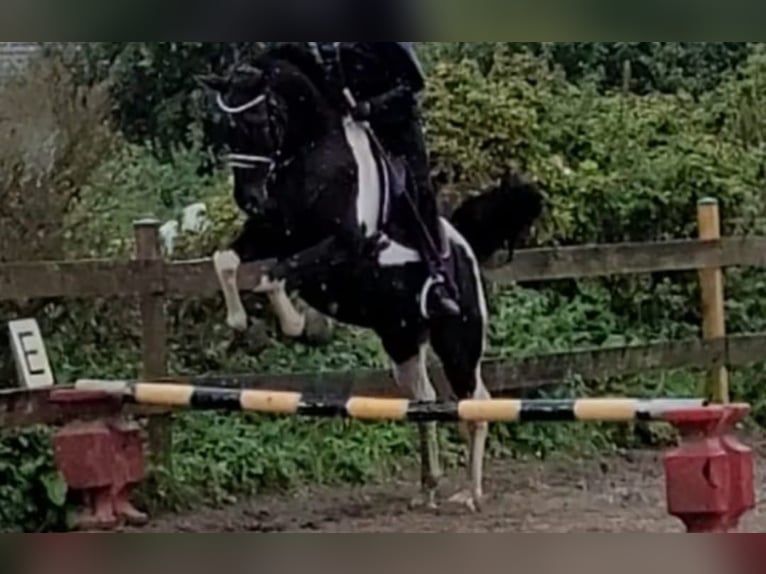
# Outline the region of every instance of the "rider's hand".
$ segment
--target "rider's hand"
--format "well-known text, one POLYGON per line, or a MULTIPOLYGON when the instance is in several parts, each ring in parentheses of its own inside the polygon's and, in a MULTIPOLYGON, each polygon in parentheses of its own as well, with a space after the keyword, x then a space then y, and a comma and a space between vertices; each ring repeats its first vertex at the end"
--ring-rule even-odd
POLYGON ((352 117, 357 121, 365 121, 369 120, 371 115, 372 109, 370 102, 365 101, 361 102, 358 102, 355 107, 352 108, 351 113, 352 117))
POLYGON ((377 261, 381 253, 391 245, 391 239, 381 232, 377 232, 373 235, 366 239, 363 248, 363 257, 377 261))

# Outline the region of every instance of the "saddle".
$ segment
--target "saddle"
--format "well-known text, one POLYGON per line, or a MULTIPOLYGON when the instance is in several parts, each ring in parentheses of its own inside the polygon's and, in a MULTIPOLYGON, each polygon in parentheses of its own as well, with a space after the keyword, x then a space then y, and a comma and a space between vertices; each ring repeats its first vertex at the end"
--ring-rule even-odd
POLYGON ((381 195, 381 215, 379 225, 379 231, 389 234, 400 235, 407 230, 405 225, 401 224, 398 217, 403 215, 406 211, 417 208, 409 193, 408 186, 411 180, 407 163, 405 158, 389 154, 377 140, 371 127, 364 127, 370 138, 379 176, 381 195))
MULTIPOLYGON (((370 142, 377 169, 378 180, 380 184, 380 215, 378 227, 378 233, 404 241, 412 231, 409 227, 420 225, 412 215, 412 210, 417 210, 415 199, 410 196, 408 187, 412 180, 407 162, 405 158, 389 154, 382 144, 377 138, 369 125, 364 125, 364 130, 370 142), (408 225, 402 223, 399 217, 405 218, 413 222, 408 225)), ((443 234, 445 245, 436 245, 445 260, 449 260, 451 248, 445 229, 443 234)), ((450 275, 452 271, 448 264, 446 270, 450 275)), ((425 232, 425 228, 421 230, 415 230, 414 233, 425 232)), ((423 255, 417 254, 421 259, 423 255)), ((438 237, 433 239, 438 242, 438 237)))
POLYGON ((394 200, 402 199, 407 191, 408 170, 406 160, 401 157, 388 156, 382 159, 384 166, 388 171, 389 177, 389 192, 394 200))

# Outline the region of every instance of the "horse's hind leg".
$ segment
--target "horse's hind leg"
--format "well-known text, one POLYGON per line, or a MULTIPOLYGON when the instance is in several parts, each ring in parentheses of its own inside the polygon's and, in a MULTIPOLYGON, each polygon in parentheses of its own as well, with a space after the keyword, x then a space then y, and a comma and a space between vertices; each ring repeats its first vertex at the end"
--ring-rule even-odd
MULTIPOLYGON (((421 485, 426 505, 431 508, 436 507, 436 494, 442 473, 439 457, 437 422, 419 423, 419 429, 421 457, 421 485)), ((437 394, 429 377, 427 366, 427 349, 424 344, 420 349, 418 361, 419 373, 415 395, 415 399, 419 401, 432 402, 437 401, 437 394)))
MULTIPOLYGON (((421 495, 412 501, 412 506, 425 506, 429 508, 435 508, 437 504, 436 498, 439 481, 442 475, 439 454, 437 428, 436 423, 418 423, 419 437, 419 448, 421 460, 421 495)), ((406 392, 408 397, 419 402, 435 402, 437 397, 433 386, 428 376, 426 348, 424 344, 419 350, 417 355, 408 360, 399 363, 395 361, 394 374, 397 384, 406 392)))
MULTIPOLYGON (((460 423, 461 433, 467 441, 467 475, 468 483, 466 487, 450 498, 450 502, 466 506, 473 512, 480 511, 484 496, 483 483, 483 470, 489 424, 485 422, 460 423)), ((469 398, 477 400, 489 400, 491 397, 479 374, 472 380, 476 381, 476 390, 469 398)))
MULTIPOLYGON (((455 395, 461 400, 466 399, 487 400, 491 398, 481 376, 481 363, 484 347, 484 333, 487 316, 482 303, 478 308, 481 312, 470 313, 462 318, 444 320, 432 329, 432 346, 442 362, 445 373, 455 395)), ((460 423, 467 430, 468 440, 468 487, 453 497, 451 502, 467 505, 472 511, 479 511, 484 494, 483 489, 483 467, 488 431, 488 424, 484 422, 460 423)))
MULTIPOLYGON (((488 422, 471 422, 465 424, 467 430, 468 440, 468 478, 470 482, 470 490, 458 494, 452 498, 453 502, 465 504, 474 511, 480 510, 484 495, 483 488, 483 466, 488 435, 488 422)), ((477 389, 472 398, 478 400, 489 400, 491 397, 479 375, 477 389)))

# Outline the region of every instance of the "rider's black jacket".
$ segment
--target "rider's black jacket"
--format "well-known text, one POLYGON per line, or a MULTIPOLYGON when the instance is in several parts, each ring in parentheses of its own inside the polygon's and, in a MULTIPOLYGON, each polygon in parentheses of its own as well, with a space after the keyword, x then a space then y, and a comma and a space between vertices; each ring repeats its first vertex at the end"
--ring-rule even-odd
MULTIPOLYGON (((370 42, 356 44, 373 53, 380 66, 384 68, 392 81, 385 91, 358 103, 358 107, 353 110, 359 119, 380 118, 391 117, 408 112, 415 104, 415 96, 425 88, 425 79, 423 71, 412 42, 370 42)), ((340 42, 311 42, 310 46, 322 64, 330 92, 329 97, 338 105, 348 106, 341 91, 347 86, 345 75, 347 71, 342 68, 340 56, 340 42)))

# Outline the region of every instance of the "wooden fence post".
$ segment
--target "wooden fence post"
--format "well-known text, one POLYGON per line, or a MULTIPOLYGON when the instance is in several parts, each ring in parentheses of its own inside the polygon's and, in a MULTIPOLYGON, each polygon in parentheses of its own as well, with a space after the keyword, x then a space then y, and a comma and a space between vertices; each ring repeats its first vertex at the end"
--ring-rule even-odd
MULTIPOLYGON (((162 292, 142 295, 139 302, 142 327, 142 368, 141 377, 145 380, 164 378, 167 374, 167 335, 164 294, 162 292)), ((152 262, 161 267, 162 261, 159 232, 160 224, 158 220, 149 219, 134 222, 135 254, 137 261, 152 262)), ((153 461, 158 464, 170 464, 172 445, 172 420, 170 415, 151 416, 148 423, 149 444, 153 461)), ((149 273, 162 272, 160 267, 159 271, 152 269, 149 273)))
MULTIPOLYGON (((726 338, 724 286, 722 269, 704 269, 699 271, 702 300, 703 328, 703 336, 705 340, 713 340, 726 338)), ((719 205, 715 199, 709 198, 700 201, 698 205, 698 214, 699 236, 700 240, 709 241, 719 240, 721 236, 719 205)), ((729 403, 730 399, 728 370, 724 364, 713 367, 708 375, 706 390, 707 398, 716 403, 729 403)))

